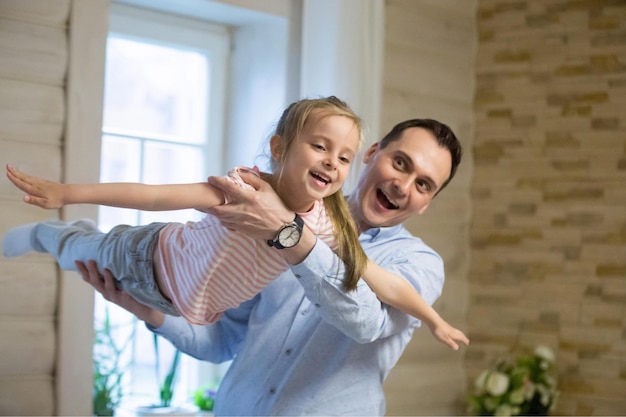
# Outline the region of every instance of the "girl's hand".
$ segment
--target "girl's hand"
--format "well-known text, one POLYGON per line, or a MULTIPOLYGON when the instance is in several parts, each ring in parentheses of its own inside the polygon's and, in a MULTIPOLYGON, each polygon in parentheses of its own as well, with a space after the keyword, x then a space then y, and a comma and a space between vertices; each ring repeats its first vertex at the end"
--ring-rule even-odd
POLYGON ((436 339, 445 344, 454 350, 458 350, 459 348, 457 342, 460 342, 466 345, 469 345, 469 340, 465 334, 461 331, 453 327, 445 321, 442 320, 435 325, 430 327, 432 333, 436 339))
POLYGON ((64 206, 64 199, 65 185, 26 174, 7 164, 6 169, 7 178, 19 189, 26 193, 23 199, 26 203, 38 206, 45 209, 57 209, 64 206))

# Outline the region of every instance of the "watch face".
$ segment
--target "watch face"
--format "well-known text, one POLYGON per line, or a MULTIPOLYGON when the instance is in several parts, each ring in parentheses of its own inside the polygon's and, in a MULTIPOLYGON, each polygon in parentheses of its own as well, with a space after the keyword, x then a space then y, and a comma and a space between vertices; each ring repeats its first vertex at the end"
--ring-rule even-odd
POLYGON ((294 226, 289 226, 280 231, 278 238, 278 241, 283 247, 288 248, 295 246, 299 241, 301 232, 294 226))

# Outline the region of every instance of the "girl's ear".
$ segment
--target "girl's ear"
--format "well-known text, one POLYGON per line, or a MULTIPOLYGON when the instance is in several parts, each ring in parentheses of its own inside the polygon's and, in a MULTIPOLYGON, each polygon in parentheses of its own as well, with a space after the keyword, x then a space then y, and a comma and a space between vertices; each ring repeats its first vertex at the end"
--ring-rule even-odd
POLYGON ((280 160, 280 158, 284 149, 284 145, 281 136, 277 135, 273 135, 270 139, 270 149, 271 155, 274 160, 280 160))

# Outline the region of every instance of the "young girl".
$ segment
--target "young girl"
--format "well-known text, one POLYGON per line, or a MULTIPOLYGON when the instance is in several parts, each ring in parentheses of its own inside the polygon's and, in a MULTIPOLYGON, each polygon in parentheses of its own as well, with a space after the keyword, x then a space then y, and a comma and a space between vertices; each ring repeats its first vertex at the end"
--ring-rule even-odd
MULTIPOLYGON (((368 260, 359 243, 357 230, 341 191, 361 139, 360 120, 345 103, 333 96, 325 99, 301 100, 292 104, 284 111, 270 140, 270 148, 274 172, 266 177, 289 208, 297 213, 293 223, 284 226, 275 238, 265 243, 228 231, 210 214, 197 223, 157 223, 135 227, 120 225, 105 234, 97 231, 92 222, 83 220, 72 223, 53 221, 21 226, 8 231, 3 242, 4 256, 18 256, 29 251, 47 252, 55 256, 63 269, 75 270, 74 261, 95 259, 100 268, 110 270, 124 290, 140 302, 168 314, 180 315, 193 324, 214 323, 224 311, 252 298, 288 267, 278 250, 296 245, 304 224, 333 249, 344 262, 346 271, 344 289, 354 290, 361 275, 381 300, 423 320, 439 340, 456 350, 458 341, 468 344, 466 336, 443 320, 404 279, 385 271, 368 260)), ((24 201, 51 210, 69 204, 86 203, 149 210, 168 210, 195 208, 202 211, 219 204, 226 204, 222 192, 205 183, 170 185, 151 185, 126 183, 92 184, 61 184, 34 177, 7 166, 7 177, 26 194, 24 201)), ((228 177, 241 186, 247 186, 234 169, 228 177)))

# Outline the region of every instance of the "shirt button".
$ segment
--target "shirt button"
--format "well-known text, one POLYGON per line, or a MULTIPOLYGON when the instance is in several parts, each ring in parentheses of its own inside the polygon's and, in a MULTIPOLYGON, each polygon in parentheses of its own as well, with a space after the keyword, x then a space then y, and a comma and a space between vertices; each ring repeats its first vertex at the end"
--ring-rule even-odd
POLYGON ((274 388, 270 388, 269 393, 273 395, 274 394, 276 393, 276 389, 274 388))
POLYGON ((307 314, 308 311, 306 309, 301 311, 301 315, 303 315, 303 316, 307 314))
POLYGON ((285 355, 289 356, 290 354, 291 356, 292 350, 290 349, 288 349, 285 351, 285 355))

